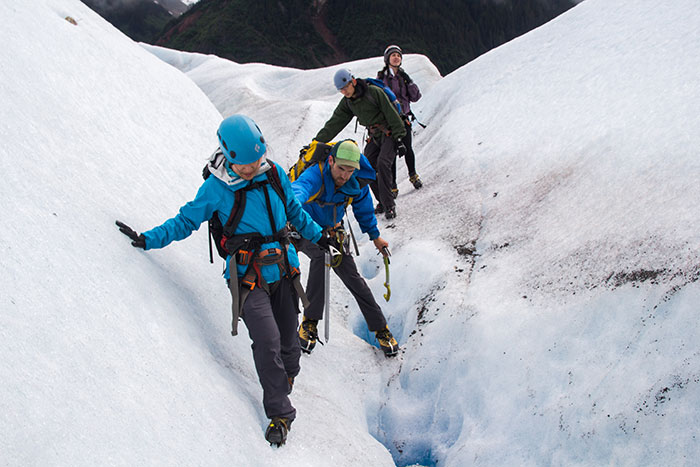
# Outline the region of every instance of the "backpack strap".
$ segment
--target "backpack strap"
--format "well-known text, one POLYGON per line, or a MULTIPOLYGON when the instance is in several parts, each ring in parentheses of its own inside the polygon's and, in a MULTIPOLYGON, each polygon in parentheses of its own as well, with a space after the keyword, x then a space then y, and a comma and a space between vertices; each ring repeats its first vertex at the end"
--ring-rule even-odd
MULTIPOLYGON (((265 172, 267 179, 263 181, 254 182, 234 192, 235 200, 230 214, 224 228, 224 236, 229 238, 233 237, 245 210, 246 200, 245 192, 256 189, 263 189, 266 197, 268 196, 264 186, 270 184, 280 198, 285 208, 285 215, 287 212, 286 198, 279 174, 275 163, 267 159, 270 169, 265 172)), ((271 206, 268 202, 268 215, 270 218, 273 232, 276 232, 271 206)), ((221 243, 226 243, 223 239, 221 243)))
MULTIPOLYGON (((228 217, 226 224, 224 226, 224 238, 232 237, 242 217, 245 210, 246 201, 247 197, 245 195, 247 190, 253 189, 248 187, 234 191, 234 203, 231 212, 228 217)), ((222 244, 227 243, 222 238, 222 244)))
POLYGON ((331 206, 339 206, 344 204, 346 206, 352 203, 353 198, 349 197, 344 201, 336 203, 326 202, 322 201, 319 199, 324 192, 323 171, 323 164, 324 163, 320 162, 317 164, 321 173, 321 179, 322 181, 321 186, 318 191, 311 196, 309 198, 304 204, 315 203, 322 207, 331 206))
MULTIPOLYGON (((371 84, 367 83, 367 87, 365 90, 364 95, 374 106, 378 107, 378 104, 376 100, 373 95, 369 92, 369 86, 373 86, 371 84)), ((349 98, 345 98, 347 104, 352 113, 355 114, 354 105, 351 99, 349 98)))
POLYGON ((321 174, 321 182, 322 180, 321 186, 318 191, 311 196, 307 200, 304 204, 308 204, 313 202, 317 200, 316 199, 320 197, 324 190, 323 177, 323 162, 318 162, 317 165, 321 174))
MULTIPOLYGON (((282 243, 284 250, 283 258, 285 265, 286 273, 303 305, 306 308, 311 305, 300 281, 301 273, 299 269, 291 267, 288 256, 288 251, 290 242, 288 234, 289 229, 286 225, 284 229, 285 235, 282 243)), ((282 184, 277 166, 275 163, 268 159, 271 168, 267 173, 268 179, 273 188, 281 199, 285 210, 285 219, 288 219, 288 212, 285 193, 282 184)), ((265 195, 272 228, 274 232, 275 226, 273 220, 273 215, 269 196, 266 189, 265 195)), ((280 268, 280 274, 283 275, 284 271, 280 268)))
POLYGON ((348 198, 344 201, 336 202, 337 203, 331 202, 324 202, 316 199, 307 201, 307 203, 309 203, 313 202, 317 204, 321 207, 334 206, 342 206, 342 205, 346 206, 352 203, 353 198, 351 197, 346 197, 348 198))
POLYGON ((302 303, 307 307, 309 302, 300 281, 300 271, 296 268, 291 268, 288 257, 289 242, 287 225, 277 232, 269 191, 266 185, 270 185, 280 198, 285 208, 285 217, 287 213, 287 206, 285 194, 276 164, 268 159, 271 168, 266 171, 266 180, 250 183, 245 187, 235 191, 234 205, 225 226, 221 242, 223 247, 231 257, 229 268, 233 267, 233 273, 230 273, 229 286, 232 296, 232 336, 237 335, 237 327, 239 318, 248 295, 257 285, 269 294, 273 292, 263 276, 261 266, 277 264, 280 271, 280 278, 287 275, 302 303), (264 236, 258 233, 235 235, 235 231, 245 211, 246 193, 255 189, 261 189, 264 195, 268 216, 273 236, 264 236), (260 251, 263 244, 278 241, 283 247, 260 251), (239 263, 248 266, 243 278, 239 281, 237 268, 239 263))
MULTIPOLYGON (((382 124, 374 124, 367 127, 370 137, 374 137, 380 131, 384 136, 389 137, 391 136, 391 131, 382 124)), ((363 96, 367 98, 374 106, 379 107, 378 103, 372 94, 369 90, 369 87, 372 86, 382 89, 368 82, 366 84, 367 88, 365 91, 363 96)), ((355 113, 353 109, 354 104, 352 103, 350 98, 345 98, 348 105, 353 114, 355 113)))
POLYGON ((272 167, 266 173, 268 180, 273 188, 280 198, 283 204, 285 211, 286 217, 288 217, 288 212, 286 200, 286 194, 283 187, 279 174, 278 167, 274 162, 269 159, 267 159, 268 164, 272 167))

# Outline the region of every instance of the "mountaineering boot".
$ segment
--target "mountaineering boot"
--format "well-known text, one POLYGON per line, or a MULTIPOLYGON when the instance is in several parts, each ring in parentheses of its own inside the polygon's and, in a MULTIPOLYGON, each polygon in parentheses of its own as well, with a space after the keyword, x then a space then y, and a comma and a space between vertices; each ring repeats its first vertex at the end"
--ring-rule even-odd
POLYGON ((268 442, 272 445, 277 445, 278 447, 285 444, 288 432, 291 427, 292 420, 282 417, 273 417, 270 422, 266 430, 265 437, 268 442))
POLYGON ((418 174, 417 173, 412 175, 409 178, 409 180, 413 185, 415 189, 420 189, 423 185, 418 174))
POLYGON ((384 213, 384 208, 382 204, 380 203, 378 203, 374 210, 375 214, 379 214, 384 213))
POLYGON ((385 218, 388 220, 394 219, 396 216, 396 211, 395 207, 394 207, 387 210, 386 210, 385 214, 385 218))
POLYGON ((316 345, 318 337, 317 326, 318 321, 304 317, 298 332, 301 350, 309 355, 316 345))
POLYGON ((390 357, 394 356, 398 353, 399 347, 397 342, 394 338, 392 334, 389 330, 388 325, 385 329, 381 330, 375 332, 376 337, 381 349, 384 353, 386 357, 390 357))

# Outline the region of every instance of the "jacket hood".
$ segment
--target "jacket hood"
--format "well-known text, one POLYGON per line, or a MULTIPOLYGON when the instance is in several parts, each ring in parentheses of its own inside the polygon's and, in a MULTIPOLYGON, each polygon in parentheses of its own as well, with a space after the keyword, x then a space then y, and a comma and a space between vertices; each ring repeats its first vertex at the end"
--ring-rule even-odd
MULTIPOLYGON (((362 153, 360 160, 360 169, 357 169, 345 184, 336 191, 340 192, 347 196, 354 197, 359 196, 361 189, 372 181, 376 179, 376 173, 366 157, 362 153)), ((330 164, 324 164, 323 171, 324 185, 326 189, 332 187, 331 193, 335 192, 335 183, 333 180, 331 172, 330 164)))
MULTIPOLYGON (((210 156, 207 166, 211 174, 235 190, 246 185, 248 181, 238 176, 232 171, 228 170, 225 163, 226 159, 222 151, 219 149, 210 156)), ((263 174, 269 170, 271 166, 265 158, 262 162, 254 178, 263 174)))

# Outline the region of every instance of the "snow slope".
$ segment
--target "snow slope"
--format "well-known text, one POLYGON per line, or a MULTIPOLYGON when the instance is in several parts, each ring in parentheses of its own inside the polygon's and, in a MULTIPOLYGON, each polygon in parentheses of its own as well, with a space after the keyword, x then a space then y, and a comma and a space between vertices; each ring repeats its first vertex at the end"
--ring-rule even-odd
MULTIPOLYGON (((205 92, 223 116, 227 116, 244 110, 256 121, 265 122, 264 131, 275 135, 275 139, 270 142, 275 159, 288 164, 297 159, 299 149, 308 144, 332 113, 342 96, 336 90, 332 83, 333 74, 340 68, 348 68, 358 77, 374 77, 383 66, 383 57, 377 57, 319 69, 303 70, 254 63, 250 64, 239 64, 211 55, 185 53, 143 43, 144 48, 185 73, 205 92)), ((421 83, 424 94, 441 78, 437 69, 424 55, 407 55, 404 64, 411 72, 412 78, 421 83)), ((339 136, 360 140, 363 128, 359 126, 356 133, 354 120, 339 136)))
POLYGON ((346 343, 327 352, 327 360, 298 380, 294 398, 300 414, 285 450, 272 450, 263 438, 266 421, 247 336, 230 338, 230 297, 220 276, 221 265, 209 265, 205 229, 166 250, 147 254, 135 250, 113 224, 119 218, 143 230, 175 214, 181 204, 193 197, 201 181, 201 166, 216 144, 215 132, 221 117, 202 92, 180 72, 149 54, 77 1, 48 1, 0 5, 6 24, 0 35, 4 48, 0 56, 2 131, 0 198, 2 202, 0 325, 0 465, 281 465, 290 455, 299 460, 285 465, 370 464, 393 465, 390 454, 368 432, 361 407, 363 391, 379 392, 378 355, 348 332, 336 332, 334 343, 346 343), (350 361, 341 375, 329 364, 353 341, 361 360, 350 361), (68 15, 77 20, 77 27, 63 19, 68 15), (333 422, 336 417, 347 421, 342 427, 333 422))
MULTIPOLYGON (((276 161, 289 164, 324 123, 341 97, 331 84, 336 67, 303 71, 256 64, 240 65, 213 57, 136 45, 76 1, 44 0, 0 7, 7 24, 2 30, 0 113, 3 217, 0 310, 0 464, 7 465, 386 465, 693 465, 698 455, 699 358, 697 320, 700 268, 699 172, 700 8, 693 0, 679 0, 661 8, 656 2, 587 0, 550 23, 487 54, 442 79, 424 56, 406 55, 405 66, 425 94, 414 110, 427 129, 416 128, 415 147, 424 189, 412 190, 401 161, 397 220, 379 225, 392 247, 392 299, 383 302, 383 266, 364 237, 360 241, 359 264, 405 351, 388 361, 361 339, 369 339, 357 307, 339 283, 334 280, 331 341, 305 358, 292 400, 300 413, 284 449, 271 449, 262 437, 265 419, 247 337, 229 337, 228 297, 217 266, 208 265, 205 230, 162 251, 136 252, 112 224, 117 217, 141 231, 165 220, 196 192, 203 160, 213 148, 220 114, 247 113, 260 124, 276 161), (63 20, 67 14, 78 20, 77 27, 63 20)), ((381 65, 381 57, 346 64, 359 76, 373 76, 381 65)), ((362 138, 351 123, 342 136, 362 138)))

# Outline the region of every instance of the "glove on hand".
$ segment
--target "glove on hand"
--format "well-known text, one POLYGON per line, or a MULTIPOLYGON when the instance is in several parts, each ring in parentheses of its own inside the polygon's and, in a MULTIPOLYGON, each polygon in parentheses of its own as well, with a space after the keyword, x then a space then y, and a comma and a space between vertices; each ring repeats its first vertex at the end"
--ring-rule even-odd
POLYGON ((400 76, 405 80, 406 84, 410 84, 413 82, 409 75, 402 69, 400 69, 398 73, 399 75, 400 76))
POLYGON ((404 157, 407 153, 407 148, 404 143, 400 138, 396 142, 396 150, 399 157, 404 157))
POLYGON ((146 243, 145 238, 143 234, 139 234, 132 229, 132 228, 120 221, 116 221, 116 224, 119 228, 120 232, 127 236, 132 240, 131 244, 135 247, 145 249, 146 247, 146 243))
POLYGON ((331 251, 330 250, 330 242, 328 237, 324 235, 322 235, 318 241, 315 243, 319 246, 318 247, 327 252, 331 251))

